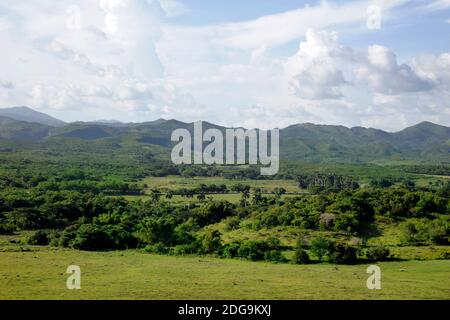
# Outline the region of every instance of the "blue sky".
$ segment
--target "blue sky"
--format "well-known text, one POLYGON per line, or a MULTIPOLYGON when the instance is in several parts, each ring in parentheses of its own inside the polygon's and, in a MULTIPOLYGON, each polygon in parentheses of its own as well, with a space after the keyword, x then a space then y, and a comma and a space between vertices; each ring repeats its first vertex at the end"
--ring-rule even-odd
POLYGON ((26 105, 68 121, 106 119, 137 122, 162 118, 174 118, 185 121, 206 120, 225 125, 272 128, 305 122, 373 127, 394 131, 422 121, 431 121, 450 126, 450 0, 351 0, 346 1, 240 0, 215 1, 203 0, 40 0, 31 2, 23 0, 3 0, 0 5, 0 69, 0 107, 26 105), (379 10, 381 22, 380 28, 368 28, 369 8, 379 10))

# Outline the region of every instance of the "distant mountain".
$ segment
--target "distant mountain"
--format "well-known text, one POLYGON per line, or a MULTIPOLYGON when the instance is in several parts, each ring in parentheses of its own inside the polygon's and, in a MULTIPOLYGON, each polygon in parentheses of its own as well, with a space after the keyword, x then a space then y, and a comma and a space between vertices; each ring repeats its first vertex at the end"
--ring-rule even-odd
POLYGON ((428 122, 424 122, 395 133, 390 133, 376 129, 357 127, 351 129, 341 126, 302 124, 291 126, 281 131, 280 146, 282 157, 295 160, 308 160, 317 162, 326 161, 340 161, 363 162, 376 159, 390 159, 394 160, 409 159, 433 159, 445 161, 450 161, 450 128, 428 122))
POLYGON ((97 120, 93 121, 90 121, 86 123, 97 124, 114 125, 123 125, 124 123, 120 121, 114 120, 97 120))
MULTIPOLYGON (((297 160, 319 163, 362 163, 381 160, 386 161, 398 160, 429 161, 449 162, 450 156, 450 128, 428 122, 423 122, 395 133, 386 132, 378 129, 358 127, 350 128, 342 126, 303 124, 292 125, 280 131, 280 149, 282 159, 297 160)), ((40 140, 50 144, 57 139, 89 141, 95 140, 100 143, 119 145, 144 149, 151 146, 158 146, 160 151, 170 155, 171 135, 175 129, 183 128, 193 132, 193 123, 187 123, 176 120, 169 120, 159 119, 154 121, 139 123, 122 123, 114 121, 76 122, 63 125, 55 119, 42 114, 40 120, 50 118, 56 120, 52 125, 19 121, 0 112, 0 140, 40 140)), ((227 128, 207 122, 203 122, 203 129, 215 128, 222 131, 227 128)), ((13 108, 0 110, 32 110, 28 108, 13 108)))
POLYGON ((15 120, 27 122, 32 123, 37 123, 50 126, 57 127, 64 126, 65 122, 50 116, 44 113, 38 112, 30 108, 26 107, 13 107, 11 108, 0 108, 0 116, 10 118, 15 120))
POLYGON ((50 128, 51 127, 37 123, 31 123, 22 121, 18 121, 7 117, 0 116, 0 140, 23 140, 32 141, 41 140, 49 136, 50 128))

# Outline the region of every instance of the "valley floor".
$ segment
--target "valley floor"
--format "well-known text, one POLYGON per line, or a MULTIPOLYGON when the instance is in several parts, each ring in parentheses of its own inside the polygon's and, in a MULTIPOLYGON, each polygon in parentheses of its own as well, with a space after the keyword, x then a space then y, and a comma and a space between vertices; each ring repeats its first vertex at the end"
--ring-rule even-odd
POLYGON ((58 248, 10 245, 0 248, 0 299, 181 299, 433 299, 450 299, 450 260, 442 260, 387 262, 380 263, 382 275, 382 290, 367 290, 366 283, 369 276, 366 272, 367 264, 347 266, 325 264, 303 265, 260 263, 204 257, 178 257, 150 255, 135 250, 110 252, 84 252, 58 248), (65 272, 69 265, 78 265, 81 269, 81 290, 68 290, 65 285, 69 275, 65 272))

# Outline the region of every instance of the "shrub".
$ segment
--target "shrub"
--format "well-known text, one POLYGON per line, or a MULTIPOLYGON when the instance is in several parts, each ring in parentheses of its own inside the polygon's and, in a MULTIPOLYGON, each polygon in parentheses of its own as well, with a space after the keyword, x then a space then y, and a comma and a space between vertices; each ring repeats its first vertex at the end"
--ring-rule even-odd
POLYGON ((282 263, 286 262, 286 258, 285 258, 280 250, 268 250, 270 251, 266 251, 264 255, 264 260, 273 262, 278 263, 282 263))
POLYGON ((147 217, 142 220, 139 226, 139 230, 137 234, 140 241, 146 244, 155 244, 161 242, 167 245, 171 245, 175 243, 177 239, 174 230, 176 226, 176 222, 174 218, 169 216, 170 217, 147 217))
POLYGON ((330 242, 326 239, 322 237, 315 237, 311 242, 311 247, 310 249, 313 254, 317 257, 319 261, 322 261, 323 257, 328 254, 330 242))
POLYGON ((450 260, 450 252, 446 251, 448 252, 442 252, 439 257, 439 259, 446 260, 450 260))
POLYGON ((228 217, 225 222, 225 227, 227 231, 235 230, 239 228, 240 223, 240 219, 237 217, 228 217))
POLYGON ((73 248, 87 251, 104 250, 109 249, 113 247, 113 243, 104 230, 101 229, 101 227, 93 224, 82 224, 76 232, 76 236, 70 244, 73 248))
POLYGON ((83 224, 78 229, 74 238, 70 243, 71 246, 76 249, 89 251, 119 249, 124 249, 132 247, 136 247, 136 239, 120 225, 110 225, 100 226, 93 224, 83 224))
POLYGON ((200 250, 202 253, 209 254, 215 253, 220 251, 222 247, 221 236, 220 232, 217 230, 208 230, 202 237, 200 240, 201 244, 201 246, 200 250))
POLYGON ((49 233, 46 231, 42 230, 38 230, 27 239, 27 243, 31 245, 35 245, 44 246, 49 245, 50 239, 49 233))
POLYGON ((165 246, 165 245, 161 243, 156 243, 158 244, 151 245, 147 245, 144 249, 145 251, 149 253, 160 254, 168 254, 169 252, 169 248, 165 246))
POLYGON ((344 264, 352 264, 357 262, 357 255, 358 249, 354 247, 348 245, 346 244, 334 243, 330 245, 329 252, 329 261, 333 263, 344 264))
POLYGON ((441 245, 445 245, 449 244, 450 240, 450 223, 446 221, 445 222, 443 218, 439 220, 433 221, 429 223, 428 232, 429 237, 431 241, 435 244, 441 245))
POLYGON ((241 243, 239 242, 233 242, 231 243, 225 244, 222 249, 222 257, 227 258, 233 258, 238 257, 238 251, 241 245, 241 243))
POLYGON ((60 234, 59 239, 59 246, 64 247, 69 247, 73 240, 75 239, 79 225, 72 225, 68 227, 60 234))
POLYGON ((303 234, 300 234, 297 240, 296 247, 298 249, 307 249, 309 248, 309 244, 306 235, 302 233, 303 234))
POLYGON ((246 241, 241 244, 238 250, 238 256, 247 259, 254 261, 258 261, 264 259, 265 252, 270 249, 266 242, 262 241, 258 241, 251 240, 247 241, 246 241))
POLYGON ((358 219, 357 214, 356 214, 352 212, 348 212, 346 213, 342 213, 337 215, 335 222, 335 227, 334 227, 336 231, 352 232, 356 232, 357 231, 359 227, 359 223, 358 219))
POLYGON ((12 234, 15 230, 16 229, 13 225, 8 223, 0 222, 0 235, 7 235, 12 234))
POLYGON ((293 261, 296 264, 307 264, 311 261, 310 260, 308 253, 304 250, 299 248, 297 249, 296 249, 294 254, 293 261))
POLYGON ((385 261, 389 259, 390 255, 390 250, 387 248, 383 246, 378 246, 376 247, 372 247, 368 249, 367 248, 366 255, 367 259, 371 261, 385 261))
POLYGON ((201 249, 200 244, 198 241, 192 241, 192 242, 188 244, 178 245, 174 247, 173 252, 174 255, 181 255, 194 254, 196 253, 201 249))

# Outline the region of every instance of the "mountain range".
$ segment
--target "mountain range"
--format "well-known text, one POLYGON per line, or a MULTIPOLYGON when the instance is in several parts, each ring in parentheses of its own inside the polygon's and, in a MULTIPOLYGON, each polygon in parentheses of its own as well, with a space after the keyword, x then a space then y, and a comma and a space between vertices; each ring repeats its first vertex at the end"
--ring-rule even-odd
MULTIPOLYGON (((376 129, 359 127, 349 128, 342 126, 303 124, 296 124, 280 130, 280 148, 282 159, 301 160, 316 162, 362 162, 384 160, 405 160, 450 162, 450 127, 443 126, 427 122, 423 122, 416 125, 394 133, 376 129)), ((193 129, 193 124, 174 120, 167 120, 161 119, 149 122, 127 124, 116 121, 104 121, 67 123, 27 107, 14 107, 16 108, 0 109, 0 141, 32 141, 46 143, 50 143, 56 139, 75 139, 87 141, 97 141, 132 142, 138 145, 154 145, 164 148, 170 148, 172 144, 170 137, 173 130, 180 128, 193 129)), ((224 127, 204 122, 204 130, 211 128, 226 129, 224 127)))

